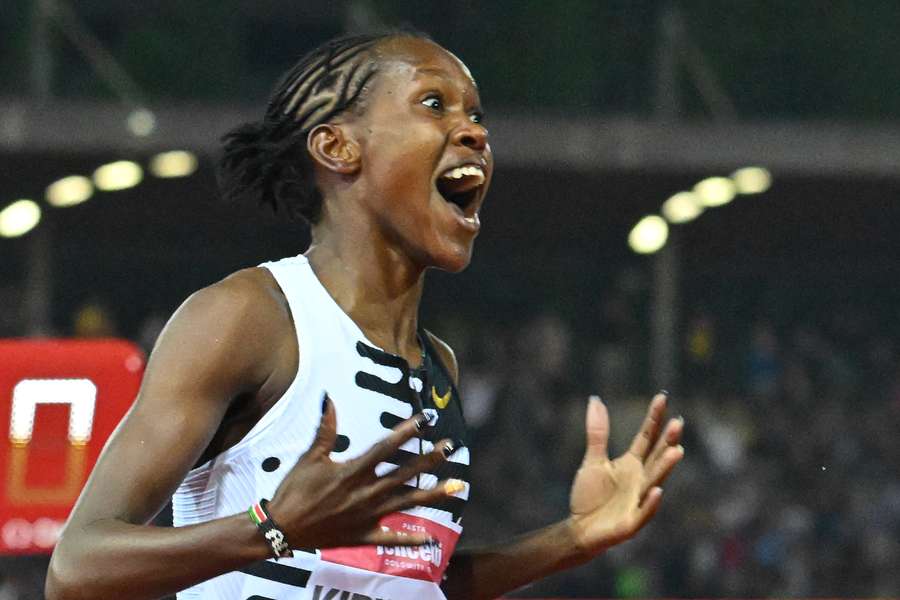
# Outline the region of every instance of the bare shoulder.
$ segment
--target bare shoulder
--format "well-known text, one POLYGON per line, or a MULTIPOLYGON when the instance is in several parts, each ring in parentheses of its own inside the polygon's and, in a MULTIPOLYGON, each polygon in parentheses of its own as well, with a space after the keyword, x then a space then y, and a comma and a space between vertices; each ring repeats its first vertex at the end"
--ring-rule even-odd
POLYGON ((257 267, 238 271, 219 281, 192 294, 173 316, 173 321, 179 317, 181 312, 187 312, 191 318, 205 322, 212 326, 209 330, 238 334, 245 333, 255 337, 264 337, 269 333, 283 331, 285 325, 291 319, 286 300, 274 278, 266 269, 257 267))
POLYGON ((192 294, 175 312, 163 331, 152 354, 149 367, 152 374, 154 363, 177 363, 189 365, 201 362, 211 367, 218 366, 225 367, 245 384, 260 383, 270 375, 277 361, 285 354, 281 351, 296 337, 284 334, 292 331, 290 313, 285 298, 271 274, 264 268, 251 268, 239 271, 192 294))
POLYGON ((442 361, 452 378, 454 385, 458 385, 459 381, 459 366, 454 351, 448 344, 426 329, 425 332, 434 346, 442 361))
POLYGON ((199 308, 215 308, 245 316, 251 313, 262 313, 263 317, 289 317, 286 301, 274 278, 269 271, 261 267, 255 267, 238 271, 211 285, 196 291, 184 305, 194 304, 199 308))

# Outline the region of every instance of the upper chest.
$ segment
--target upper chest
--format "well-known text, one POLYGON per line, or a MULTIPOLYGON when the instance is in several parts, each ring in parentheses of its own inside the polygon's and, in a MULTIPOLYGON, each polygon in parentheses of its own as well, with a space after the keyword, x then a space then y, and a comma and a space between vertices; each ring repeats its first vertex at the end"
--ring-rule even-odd
POLYGON ((353 337, 334 336, 306 348, 299 359, 306 364, 298 364, 288 351, 280 362, 278 371, 257 394, 237 398, 225 417, 201 462, 219 454, 241 442, 278 403, 282 405, 269 437, 294 440, 299 452, 310 441, 320 420, 322 400, 327 393, 336 410, 338 434, 334 459, 348 459, 360 455, 385 436, 403 420, 421 412, 428 415, 431 426, 422 433, 422 445, 410 440, 406 450, 427 451, 430 444, 449 437, 459 446, 467 444, 467 434, 457 390, 433 349, 428 345, 420 368, 410 369, 405 361, 353 337))

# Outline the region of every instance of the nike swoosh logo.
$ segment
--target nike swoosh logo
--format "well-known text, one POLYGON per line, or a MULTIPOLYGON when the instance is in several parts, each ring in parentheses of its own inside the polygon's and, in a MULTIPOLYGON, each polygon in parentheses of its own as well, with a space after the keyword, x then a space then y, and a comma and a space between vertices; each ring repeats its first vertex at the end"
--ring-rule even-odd
POLYGON ((444 409, 448 404, 451 398, 451 389, 448 389, 446 393, 442 396, 437 393, 436 389, 433 385, 431 392, 433 403, 440 409, 444 409))

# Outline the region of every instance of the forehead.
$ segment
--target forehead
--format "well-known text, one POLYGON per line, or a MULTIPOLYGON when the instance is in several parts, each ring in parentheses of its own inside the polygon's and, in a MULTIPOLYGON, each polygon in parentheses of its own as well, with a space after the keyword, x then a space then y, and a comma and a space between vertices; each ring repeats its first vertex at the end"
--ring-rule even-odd
POLYGON ((376 50, 381 64, 380 73, 403 79, 413 80, 429 76, 441 77, 462 87, 464 93, 473 93, 477 96, 477 86, 468 68, 458 57, 434 42, 420 38, 401 37, 388 40, 380 44, 376 50))

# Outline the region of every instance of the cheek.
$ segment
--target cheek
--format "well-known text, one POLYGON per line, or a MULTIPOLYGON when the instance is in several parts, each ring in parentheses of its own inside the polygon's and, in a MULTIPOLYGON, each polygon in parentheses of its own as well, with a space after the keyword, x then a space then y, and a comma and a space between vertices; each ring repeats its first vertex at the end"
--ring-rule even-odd
POLYGON ((375 186, 375 190, 389 202, 399 202, 405 198, 418 197, 425 193, 430 194, 435 171, 440 161, 442 147, 442 139, 434 134, 428 135, 408 127, 400 131, 372 138, 369 166, 371 183, 375 186))

